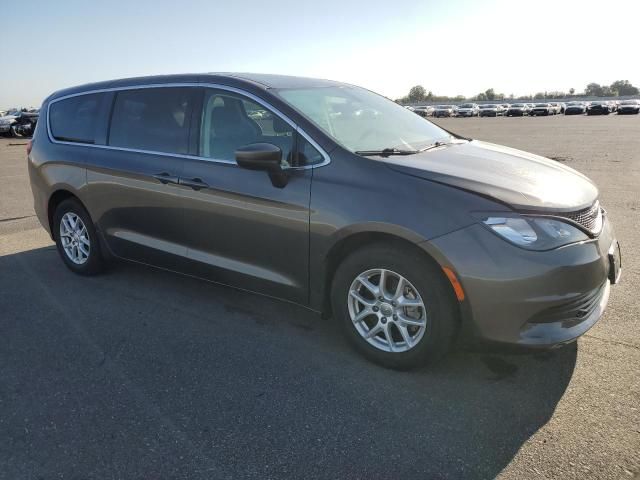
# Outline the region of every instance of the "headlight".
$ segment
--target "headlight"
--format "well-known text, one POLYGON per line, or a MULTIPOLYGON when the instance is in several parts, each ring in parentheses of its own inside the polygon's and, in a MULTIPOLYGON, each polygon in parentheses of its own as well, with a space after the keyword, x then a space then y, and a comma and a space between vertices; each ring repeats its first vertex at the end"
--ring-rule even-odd
POLYGON ((480 215, 482 223, 502 238, 520 247, 533 250, 548 250, 572 243, 588 240, 587 234, 566 222, 554 218, 546 217, 524 216, 516 214, 512 215, 490 215, 480 215))

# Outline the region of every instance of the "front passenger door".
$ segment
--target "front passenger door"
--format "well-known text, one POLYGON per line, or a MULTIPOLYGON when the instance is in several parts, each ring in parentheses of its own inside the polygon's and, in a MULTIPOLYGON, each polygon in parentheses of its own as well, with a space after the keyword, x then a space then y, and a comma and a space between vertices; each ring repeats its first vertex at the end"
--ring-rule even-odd
POLYGON ((181 187, 185 197, 184 214, 188 257, 191 262, 192 273, 222 283, 303 303, 308 300, 309 208, 312 169, 292 170, 286 186, 279 188, 273 185, 267 173, 240 168, 235 161, 235 149, 251 143, 265 142, 277 145, 283 151, 283 164, 286 168, 293 162, 296 136, 294 128, 263 105, 254 100, 230 91, 206 88, 204 93, 202 110, 196 121, 200 124, 197 152, 201 159, 185 159, 181 180, 193 185, 181 187))

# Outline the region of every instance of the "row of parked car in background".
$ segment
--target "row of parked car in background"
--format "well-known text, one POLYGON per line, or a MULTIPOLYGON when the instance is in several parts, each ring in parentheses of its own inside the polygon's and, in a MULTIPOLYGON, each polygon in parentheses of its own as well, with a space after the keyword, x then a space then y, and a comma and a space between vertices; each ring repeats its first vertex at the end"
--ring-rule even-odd
POLYGON ((39 116, 39 109, 33 108, 16 108, 5 111, 0 111, 0 135, 4 136, 15 137, 23 136, 28 137, 32 136, 36 126, 39 116))
POLYGON ((480 117, 489 116, 493 117, 502 116, 547 116, 560 114, 571 115, 607 115, 612 113, 625 114, 640 114, 640 100, 634 99, 616 101, 611 100, 593 101, 552 102, 500 104, 496 103, 488 104, 466 103, 458 105, 446 105, 405 107, 424 117, 480 117))
MULTIPOLYGON (((537 103, 496 103, 488 104, 466 103, 458 105, 416 106, 407 106, 407 108, 424 117, 451 117, 544 116, 561 114, 570 115, 607 115, 612 113, 623 114, 640 114, 640 100, 634 99, 629 100, 615 101, 610 100, 594 101, 549 102, 537 103)), ((33 108, 16 108, 6 111, 0 111, 0 135, 14 137, 24 136, 29 137, 34 133, 39 116, 39 109, 33 108)))

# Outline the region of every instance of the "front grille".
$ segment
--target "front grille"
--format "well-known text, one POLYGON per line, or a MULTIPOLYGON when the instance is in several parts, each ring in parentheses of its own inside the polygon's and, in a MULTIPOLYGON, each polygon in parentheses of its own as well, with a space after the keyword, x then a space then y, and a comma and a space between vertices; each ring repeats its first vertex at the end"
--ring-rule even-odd
POLYGON ((598 306, 606 284, 603 285, 589 292, 577 296, 568 302, 552 307, 546 309, 536 314, 530 318, 529 323, 546 323, 563 322, 564 327, 570 327, 576 325, 590 316, 598 306))
POLYGON ((602 227, 602 211, 597 200, 592 206, 579 211, 561 214, 559 215, 577 223, 593 234, 598 234, 602 227))

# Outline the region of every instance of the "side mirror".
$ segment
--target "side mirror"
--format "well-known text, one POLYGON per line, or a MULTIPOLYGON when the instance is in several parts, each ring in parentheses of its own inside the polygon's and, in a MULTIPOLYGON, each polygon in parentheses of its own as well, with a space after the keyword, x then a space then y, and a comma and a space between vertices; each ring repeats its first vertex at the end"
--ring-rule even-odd
POLYGON ((281 171, 282 150, 277 146, 269 143, 254 143, 238 148, 235 152, 235 159, 239 166, 251 170, 264 170, 270 172, 281 171))
POLYGON ((268 172, 270 178, 273 185, 278 188, 283 188, 288 182, 288 174, 281 169, 282 151, 278 146, 268 143, 255 143, 239 147, 235 152, 236 163, 242 168, 253 170, 262 170, 268 172))

